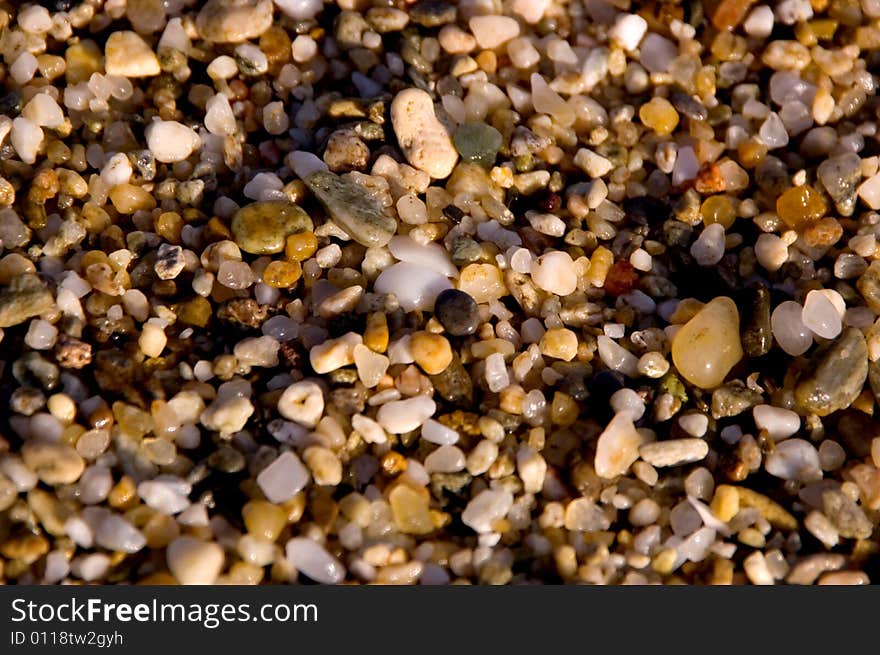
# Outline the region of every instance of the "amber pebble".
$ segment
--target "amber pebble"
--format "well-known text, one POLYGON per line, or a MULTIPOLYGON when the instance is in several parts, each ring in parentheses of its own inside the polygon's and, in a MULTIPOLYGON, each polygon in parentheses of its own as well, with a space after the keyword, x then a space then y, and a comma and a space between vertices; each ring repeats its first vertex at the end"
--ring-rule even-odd
POLYGON ((797 230, 823 216, 827 210, 827 206, 821 194, 808 184, 787 189, 777 200, 776 205, 777 214, 789 228, 797 230))
POLYGON ((154 197, 148 192, 141 187, 126 183, 115 186, 109 193, 109 198, 117 211, 123 214, 130 214, 142 210, 149 211, 155 208, 157 203, 154 197))
POLYGON ((731 201, 729 197, 725 195, 715 195, 708 198, 704 201, 701 207, 701 215, 706 226, 717 223, 722 225, 726 230, 730 229, 736 219, 736 215, 731 201))
POLYGON ((181 240, 181 232, 183 225, 183 218, 176 212, 163 212, 156 221, 156 232, 171 244, 179 244, 181 240))
POLYGON ((265 284, 271 287, 278 288, 288 288, 292 286, 299 280, 302 275, 302 268, 299 261, 294 260, 290 261, 273 261, 269 263, 263 272, 262 278, 265 284))
POLYGON ((739 162, 744 168, 748 169, 757 167, 765 158, 768 152, 767 146, 755 139, 749 139, 739 144, 737 150, 739 162))
POLYGON ((666 136, 672 133, 679 123, 679 115, 671 103, 663 97, 655 96, 647 103, 641 106, 639 110, 639 117, 644 125, 648 127, 661 136, 666 136))
POLYGON ((313 256, 317 249, 318 243, 316 236, 311 232, 302 232, 302 233, 291 235, 287 237, 285 247, 285 255, 289 260, 293 260, 301 262, 313 256))

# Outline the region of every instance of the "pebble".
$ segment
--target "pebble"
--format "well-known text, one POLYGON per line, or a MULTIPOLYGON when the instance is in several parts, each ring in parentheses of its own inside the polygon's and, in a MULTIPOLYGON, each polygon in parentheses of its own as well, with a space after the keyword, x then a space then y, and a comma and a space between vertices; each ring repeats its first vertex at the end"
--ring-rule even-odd
MULTIPOLYGON (((850 216, 854 211, 857 198, 857 185, 861 178, 861 160, 858 154, 850 152, 836 157, 832 157, 821 162, 817 168, 817 176, 843 216, 850 216)), ((880 199, 876 202, 880 207, 880 199)))
POLYGON ((322 546, 308 537, 294 537, 288 541, 285 547, 286 558, 290 566, 317 583, 324 584, 339 584, 345 578, 346 568, 322 546))
POLYGON ((458 432, 434 420, 429 418, 424 423, 421 428, 421 435, 424 440, 439 445, 454 445, 461 438, 458 432))
POLYGON ((843 538, 866 539, 872 535, 874 526, 857 503, 838 489, 828 489, 822 492, 822 511, 843 538))
POLYGON ((771 305, 769 289, 762 285, 754 285, 748 289, 746 299, 742 307, 742 330, 741 337, 743 349, 746 355, 750 357, 761 357, 769 352, 773 344, 773 336, 770 311, 771 305))
POLYGON ((478 45, 481 49, 490 50, 498 47, 519 35, 520 31, 519 23, 513 18, 495 15, 473 16, 468 23, 471 31, 476 39, 478 45))
POLYGON ((548 292, 563 296, 573 293, 577 289, 578 277, 573 261, 567 253, 560 251, 553 251, 539 257, 531 263, 530 272, 533 282, 540 288, 548 292))
POLYGON ((43 130, 34 121, 22 116, 18 116, 13 120, 10 135, 10 141, 18 154, 22 162, 26 164, 31 164, 35 163, 37 154, 41 143, 43 139, 43 130))
POLYGON ((435 270, 448 277, 457 277, 459 272, 450 259, 449 253, 438 243, 419 244, 408 236, 399 235, 393 237, 388 244, 389 251, 397 259, 435 270))
POLYGON ((502 134, 495 128, 484 123, 465 123, 456 130, 453 136, 453 142, 456 149, 464 161, 471 162, 487 168, 493 165, 503 142, 502 134))
POLYGON ((566 505, 563 521, 564 529, 583 532, 596 532, 608 530, 611 522, 605 512, 592 500, 588 498, 576 498, 566 505))
POLYGON ((51 443, 36 441, 26 441, 21 448, 21 455, 25 465, 36 474, 40 481, 50 486, 71 484, 79 479, 85 468, 85 463, 82 457, 72 447, 59 443, 51 443))
POLYGON ((774 338, 784 352, 793 356, 799 356, 805 353, 813 343, 813 336, 811 332, 803 322, 803 307, 795 301, 784 301, 775 308, 771 316, 771 324, 774 338))
POLYGON ((200 416, 200 422, 207 428, 218 432, 222 435, 231 435, 241 430, 255 410, 255 408, 250 399, 251 391, 250 384, 242 380, 234 380, 220 385, 216 397, 200 416))
POLYGON ((435 305, 440 293, 448 289, 452 289, 452 285, 447 277, 433 269, 406 262, 399 262, 383 270, 374 283, 373 288, 376 293, 389 294, 394 294, 403 310, 407 312, 418 311, 430 311, 435 305))
POLYGON ((812 290, 806 295, 802 313, 802 323, 817 336, 826 339, 832 339, 838 336, 842 330, 842 317, 838 310, 825 291, 837 294, 832 290, 812 290))
POLYGON ((694 258, 700 266, 713 266, 720 262, 724 254, 725 248, 725 233, 724 226, 719 223, 713 223, 705 228, 701 233, 697 240, 691 246, 690 251, 694 258))
POLYGON ((429 473, 454 473, 465 469, 465 455, 460 449, 453 445, 442 445, 427 456, 424 461, 425 470, 429 473))
POLYGON ((309 471, 296 454, 290 451, 284 451, 256 477, 257 484, 268 500, 273 503, 284 503, 292 498, 305 487, 309 480, 309 471))
POLYGON ((225 562, 225 556, 222 548, 218 543, 206 542, 191 536, 181 536, 170 542, 166 550, 166 558, 169 570, 181 585, 207 585, 214 584, 221 572, 225 562))
POLYGON ((752 410, 755 423, 759 430, 765 430, 774 441, 780 441, 794 435, 800 429, 801 420, 798 414, 790 410, 763 404, 755 406, 752 410))
POLYGON ((327 171, 319 171, 308 175, 304 181, 320 202, 336 225, 361 245, 369 247, 377 247, 386 245, 394 235, 397 229, 397 222, 363 186, 327 171))
POLYGON ((271 27, 273 19, 273 0, 208 0, 202 7, 196 18, 195 25, 202 39, 219 43, 238 43, 258 37, 271 27))
POLYGON ((436 404, 432 399, 426 396, 418 396, 404 400, 391 401, 380 406, 375 419, 383 429, 392 434, 403 434, 421 427, 425 421, 433 416, 436 410, 436 404))
POLYGON ((443 326, 446 332, 453 336, 466 336, 474 333, 482 322, 477 304, 469 294, 456 289, 447 289, 437 294, 433 310, 434 315, 443 326))
POLYGON ((298 205, 283 201, 261 201, 247 205, 235 212, 230 225, 236 244, 246 252, 260 255, 280 253, 284 250, 287 238, 292 235, 313 231, 314 225, 308 214, 298 205))
POLYGON ((388 499, 397 529, 404 534, 424 535, 434 531, 435 527, 432 520, 429 506, 430 496, 424 489, 417 489, 405 484, 399 484, 391 490, 388 499))
POLYGON ((148 147, 157 161, 165 163, 173 163, 185 160, 202 144, 198 134, 190 128, 176 121, 155 120, 146 127, 145 132, 148 147))
POLYGON ((308 467, 316 484, 322 486, 335 486, 341 483, 343 474, 343 470, 341 461, 333 451, 327 448, 319 446, 311 446, 303 451, 303 459, 308 467))
POLYGON ((868 356, 865 338, 857 328, 846 328, 837 339, 819 348, 811 358, 804 374, 796 385, 794 396, 798 405, 806 411, 822 416, 850 406, 862 391, 868 373, 868 356))
POLYGON ((54 98, 45 93, 37 93, 25 106, 22 110, 21 115, 30 120, 38 126, 53 129, 61 127, 64 123, 64 115, 63 111, 54 98))
POLYGON ((309 428, 315 428, 323 415, 325 403, 321 387, 313 381, 304 380, 295 383, 287 387, 278 400, 278 410, 283 417, 309 428))
POLYGON ((611 479, 626 473, 639 456, 639 449, 643 442, 643 438, 635 428, 630 412, 618 412, 612 419, 608 425, 600 435, 597 442, 594 466, 596 474, 605 479, 611 479))
POLYGON ((141 531, 134 527, 131 523, 121 516, 114 514, 108 514, 98 525, 94 534, 95 544, 112 551, 119 551, 127 553, 133 553, 137 552, 146 546, 146 539, 141 531))
POLYGON ((676 333, 672 345, 672 359, 677 370, 689 382, 703 389, 709 389, 719 386, 732 368, 744 356, 739 331, 739 315, 735 302, 728 297, 720 296, 708 303, 676 333))
POLYGON ((411 88, 398 93, 391 104, 391 119, 394 133, 407 160, 411 165, 436 179, 443 179, 450 175, 458 159, 458 153, 448 132, 436 117, 432 99, 426 92, 419 89, 411 88))
POLYGON ((597 339, 598 351, 600 357, 602 361, 610 370, 617 371, 629 377, 636 377, 638 373, 638 358, 630 352, 621 346, 612 339, 604 335, 600 335, 597 339))
POLYGON ((447 368, 452 360, 452 350, 448 340, 441 335, 421 331, 413 334, 410 341, 410 349, 415 362, 429 375, 437 375, 447 368))
POLYGON ((143 38, 135 32, 121 30, 111 33, 105 44, 105 69, 107 75, 135 78, 155 76, 161 74, 161 67, 157 56, 143 38))
POLYGON ((485 489, 470 500, 461 515, 463 523, 479 534, 491 533, 496 522, 505 517, 513 506, 513 494, 503 489, 485 489))
POLYGON ((635 52, 646 33, 648 26, 644 18, 636 14, 620 14, 615 21, 608 33, 609 38, 615 43, 628 52, 635 52))
POLYGON ((313 370, 318 374, 326 374, 354 363, 354 349, 357 345, 362 344, 363 339, 360 335, 353 332, 349 332, 336 339, 329 339, 311 349, 309 353, 309 360, 313 370))
POLYGON ((656 442, 642 445, 639 449, 639 455, 643 460, 656 467, 665 467, 678 466, 702 460, 707 456, 709 450, 708 445, 702 438, 683 438, 656 442))
POLYGON ((787 480, 796 480, 802 482, 809 482, 818 480, 822 478, 822 473, 818 453, 815 447, 807 441, 800 439, 788 439, 776 445, 773 451, 766 456, 764 466, 768 473, 777 477, 787 480))

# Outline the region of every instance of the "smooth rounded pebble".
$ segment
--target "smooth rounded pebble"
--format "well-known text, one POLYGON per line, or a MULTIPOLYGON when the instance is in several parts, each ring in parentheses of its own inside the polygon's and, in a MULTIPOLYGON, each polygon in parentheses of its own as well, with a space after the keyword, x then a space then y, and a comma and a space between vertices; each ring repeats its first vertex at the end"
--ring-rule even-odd
POLYGON ((181 585, 209 585, 214 583, 222 570, 224 565, 225 559, 224 551, 218 543, 206 542, 190 536, 182 536, 169 543, 166 552, 166 559, 170 571, 181 585))
POLYGON ((411 165, 436 179, 443 179, 451 174, 459 156, 449 133, 436 117, 433 101, 429 94, 419 89, 411 88, 397 93, 391 105, 391 120, 395 135, 407 160, 411 165))

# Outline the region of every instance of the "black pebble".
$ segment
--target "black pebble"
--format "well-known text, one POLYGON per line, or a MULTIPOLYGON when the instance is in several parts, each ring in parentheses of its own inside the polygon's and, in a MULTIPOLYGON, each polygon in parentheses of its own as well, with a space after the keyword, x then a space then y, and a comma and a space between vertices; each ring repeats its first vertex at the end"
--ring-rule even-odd
POLYGON ((470 295, 457 289, 448 289, 441 292, 437 297, 434 308, 434 315, 448 333, 453 336, 463 336, 473 334, 480 324, 480 318, 478 305, 470 295))

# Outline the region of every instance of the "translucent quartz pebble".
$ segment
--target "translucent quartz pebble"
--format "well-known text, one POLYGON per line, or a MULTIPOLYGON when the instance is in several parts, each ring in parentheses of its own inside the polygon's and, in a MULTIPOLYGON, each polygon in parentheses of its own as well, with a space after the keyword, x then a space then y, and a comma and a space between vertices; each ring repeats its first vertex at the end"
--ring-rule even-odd
POLYGON ((807 294, 802 312, 802 323, 816 335, 823 338, 831 339, 839 335, 842 329, 842 320, 837 308, 828 296, 820 290, 813 290, 807 294))
POLYGON ((771 316, 771 328, 775 339, 782 349, 791 356, 798 356, 806 352, 812 344, 813 338, 811 331, 803 323, 803 309, 800 304, 794 301, 785 301, 776 307, 771 316))
POLYGON ((446 276, 433 269, 406 262, 402 262, 393 265, 382 272, 376 280, 374 290, 378 293, 394 293, 404 311, 429 310, 433 307, 437 296, 443 290, 453 288, 446 276))

